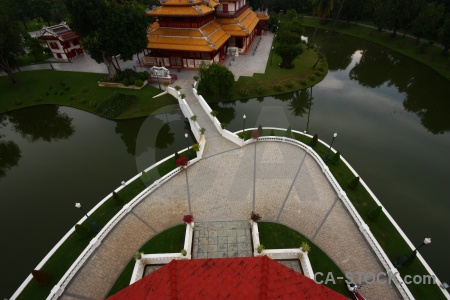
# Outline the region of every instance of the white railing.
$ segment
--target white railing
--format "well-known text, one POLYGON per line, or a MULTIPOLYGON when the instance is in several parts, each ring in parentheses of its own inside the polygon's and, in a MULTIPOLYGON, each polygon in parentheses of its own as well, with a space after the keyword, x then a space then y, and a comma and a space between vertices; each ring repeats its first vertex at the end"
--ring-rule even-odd
POLYGON ((257 222, 250 221, 251 224, 253 248, 254 251, 253 256, 261 256, 266 255, 273 259, 298 259, 301 266, 303 275, 315 281, 315 277, 308 255, 308 253, 299 248, 287 249, 275 249, 265 250, 265 249, 260 252, 259 253, 257 249, 260 244, 259 233, 257 222))
POLYGON ((193 234, 194 222, 186 224, 186 229, 184 247, 183 249, 186 250, 186 255, 182 255, 181 253, 148 254, 143 254, 140 260, 136 260, 130 282, 130 285, 139 280, 143 277, 146 265, 165 264, 169 263, 173 260, 191 259, 192 257, 191 248, 192 250, 192 242, 193 234))

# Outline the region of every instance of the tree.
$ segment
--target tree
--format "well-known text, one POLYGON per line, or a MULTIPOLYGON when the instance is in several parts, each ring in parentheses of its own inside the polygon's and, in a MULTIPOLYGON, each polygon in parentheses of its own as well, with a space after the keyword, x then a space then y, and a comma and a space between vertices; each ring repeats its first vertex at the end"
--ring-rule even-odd
POLYGON ((419 42, 420 38, 425 37, 431 40, 435 40, 437 36, 437 28, 442 19, 444 12, 444 5, 433 2, 431 3, 425 3, 417 17, 413 20, 412 25, 412 32, 416 39, 416 44, 420 43, 419 42))
POLYGON ((0 0, 0 68, 9 76, 11 80, 13 85, 18 85, 19 83, 18 79, 15 76, 12 71, 12 65, 14 62, 15 55, 16 56, 23 53, 23 41, 18 25, 18 21, 12 12, 12 0, 0 0))
POLYGON ((438 41, 442 44, 444 48, 442 52, 442 55, 448 55, 448 54, 450 47, 450 14, 447 14, 443 25, 440 29, 438 33, 438 41))
POLYGON ((352 189, 350 190, 355 190, 357 187, 359 183, 360 177, 354 177, 350 183, 348 184, 348 188, 352 189))
POLYGON ((17 19, 20 20, 26 29, 28 29, 27 22, 28 20, 34 16, 33 6, 32 8, 31 0, 14 0, 16 1, 12 1, 13 9, 14 12, 17 19))
POLYGON ((42 45, 41 42, 42 41, 37 38, 32 37, 28 34, 24 34, 25 45, 28 50, 29 54, 31 54, 34 58, 36 63, 39 60, 44 58, 44 55, 45 49, 42 45))
POLYGON ((322 24, 323 23, 325 22, 327 17, 331 14, 331 12, 333 9, 334 5, 334 1, 332 0, 313 0, 312 2, 313 12, 313 16, 317 16, 322 24))
POLYGON ((220 96, 227 97, 229 94, 234 84, 234 76, 232 72, 227 68, 218 64, 219 63, 214 63, 210 65, 201 64, 199 70, 200 81, 199 88, 199 93, 212 94, 216 96, 220 96))
POLYGON ((282 61, 280 67, 289 69, 294 67, 293 60, 303 53, 303 48, 301 42, 301 25, 297 22, 293 22, 290 24, 283 23, 282 27, 278 30, 277 35, 275 42, 275 47, 274 51, 281 57, 282 61))
POLYGON ((32 6, 35 16, 41 18, 50 26, 53 2, 52 0, 32 0, 32 6))
POLYGON ((99 63, 105 63, 108 69, 108 79, 113 80, 117 74, 117 69, 113 61, 113 56, 120 55, 122 60, 131 60, 134 54, 138 53, 147 47, 147 22, 146 15, 135 1, 113 0, 94 0, 90 1, 74 0, 67 0, 67 7, 72 17, 72 27, 80 36, 84 48, 88 50, 92 58, 99 63))

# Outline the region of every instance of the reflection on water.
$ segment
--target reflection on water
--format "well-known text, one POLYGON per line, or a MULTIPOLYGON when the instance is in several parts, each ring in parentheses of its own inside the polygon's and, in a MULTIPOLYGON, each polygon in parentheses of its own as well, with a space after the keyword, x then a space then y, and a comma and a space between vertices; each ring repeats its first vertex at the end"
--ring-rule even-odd
POLYGON ((17 144, 11 141, 5 141, 0 135, 0 177, 5 176, 7 170, 8 170, 17 165, 21 157, 21 153, 20 149, 17 144))

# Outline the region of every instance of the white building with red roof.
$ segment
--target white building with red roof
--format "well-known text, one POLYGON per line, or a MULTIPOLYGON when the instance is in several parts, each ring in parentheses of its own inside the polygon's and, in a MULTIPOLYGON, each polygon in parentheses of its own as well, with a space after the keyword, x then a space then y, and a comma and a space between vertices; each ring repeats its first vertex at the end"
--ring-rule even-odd
POLYGON ((56 25, 50 26, 45 26, 41 29, 39 37, 40 39, 45 40, 55 59, 69 59, 75 56, 82 54, 84 51, 80 45, 80 38, 75 31, 71 30, 65 21, 60 23, 56 25))

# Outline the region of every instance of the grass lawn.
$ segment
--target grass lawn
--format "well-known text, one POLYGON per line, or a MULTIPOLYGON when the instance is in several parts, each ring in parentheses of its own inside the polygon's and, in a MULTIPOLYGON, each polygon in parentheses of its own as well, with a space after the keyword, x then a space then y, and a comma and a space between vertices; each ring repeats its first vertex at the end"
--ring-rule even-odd
POLYGON ((129 94, 137 96, 137 100, 133 105, 120 115, 117 119, 140 117, 146 116, 156 111, 161 112, 161 108, 172 105, 178 104, 177 100, 169 94, 153 99, 152 97, 160 93, 158 89, 153 87, 147 86, 140 90, 99 87, 96 83, 106 75, 102 74, 70 72, 66 72, 50 70, 40 70, 36 71, 31 71, 15 73, 20 82, 20 86, 13 87, 8 76, 0 76, 0 113, 34 105, 51 104, 62 105, 72 107, 96 114, 95 109, 101 102, 117 92, 129 94))
POLYGON ((328 66, 325 58, 321 59, 314 70, 313 67, 319 58, 319 53, 312 49, 307 50, 305 45, 304 53, 298 57, 293 62, 295 66, 293 69, 282 69, 277 66, 281 63, 281 57, 272 52, 269 57, 269 61, 264 74, 257 73, 252 76, 240 76, 233 88, 230 97, 225 99, 211 95, 204 95, 205 99, 209 102, 227 101, 232 100, 254 98, 280 94, 291 92, 307 88, 316 84, 322 80, 326 75, 328 71, 328 66), (261 87, 263 90, 256 90, 261 87))
MULTIPOLYGON (((387 32, 381 32, 375 29, 342 22, 336 22, 335 31, 356 37, 376 43, 391 49, 422 63, 432 68, 447 79, 450 79, 450 57, 441 55, 443 49, 436 46, 430 46, 428 43, 416 45, 415 40, 410 38, 402 38, 403 32, 398 33, 397 37, 391 37, 391 34, 387 32)), ((317 26, 317 20, 312 18, 304 18, 302 24, 305 26, 313 27, 317 26)), ((319 25, 319 28, 330 30, 334 22, 330 21, 327 25, 319 25)))
MULTIPOLYGON (((152 238, 139 249, 139 252, 142 252, 146 254, 169 253, 179 253, 183 249, 186 229, 186 225, 182 224, 166 230, 160 233, 152 238)), ((129 285, 130 280, 132 275, 135 263, 135 259, 131 257, 130 261, 124 269, 109 292, 107 296, 108 297, 116 293, 129 285)))
MULTIPOLYGON (((347 195, 350 200, 381 246, 389 258, 393 261, 410 252, 411 248, 407 244, 383 212, 377 221, 371 220, 368 215, 377 205, 367 191, 360 185, 354 190, 348 189, 348 184, 353 180, 354 176, 344 163, 340 162, 335 165, 330 163, 332 155, 330 155, 330 159, 327 164, 331 172, 347 195)), ((416 299, 446 299, 436 284, 409 284, 408 287, 416 299)), ((418 259, 414 259, 410 264, 402 267, 398 269, 403 279, 407 275, 427 275, 428 273, 425 268, 418 259)), ((321 157, 325 157, 328 150, 324 145, 318 143, 314 149, 321 157)), ((292 137, 308 145, 309 145, 311 138, 295 133, 292 137)), ((280 136, 285 136, 285 131, 274 130, 274 134, 280 136)), ((270 135, 272 130, 264 130, 262 135, 270 135)), ((246 131, 247 137, 250 137, 250 131, 246 131)))
MULTIPOLYGON (((52 275, 52 280, 48 285, 40 286, 34 281, 30 282, 25 289, 19 296, 18 299, 46 299, 52 289, 58 282, 73 263, 87 246, 91 238, 93 238, 95 233, 92 233, 90 237, 86 239, 79 239, 75 233, 70 236, 47 262, 42 269, 46 271, 52 275)), ((170 159, 148 172, 145 180, 140 177, 124 188, 118 194, 124 202, 118 206, 112 198, 107 201, 90 216, 101 227, 105 226, 122 208, 122 206, 130 201, 144 189, 155 181, 176 168, 175 159, 170 159)), ((174 244, 177 248, 175 252, 181 251, 183 244, 179 249, 178 244, 174 244)), ((163 243, 159 246, 164 250, 168 243, 163 243)), ((85 221, 84 224, 90 227, 91 225, 89 221, 85 221)), ((160 249, 158 248, 149 248, 149 251, 161 251, 152 249, 160 249)), ((179 156, 186 156, 185 151, 179 156)), ((196 157, 191 152, 190 157, 196 157)), ((184 232, 183 234, 183 243, 184 241, 184 232)))
MULTIPOLYGON (((311 250, 308 256, 310 260, 314 273, 321 272, 325 275, 320 276, 316 279, 325 281, 328 272, 333 273, 334 278, 340 277, 345 278, 344 274, 334 262, 318 247, 307 238, 296 231, 284 225, 268 222, 259 222, 258 227, 261 244, 265 246, 266 249, 276 249, 299 248, 302 242, 307 242, 310 246, 311 250)), ((330 281, 325 284, 328 287, 350 298, 351 296, 346 285, 345 280, 336 280, 335 285, 330 281)))

